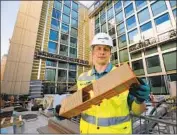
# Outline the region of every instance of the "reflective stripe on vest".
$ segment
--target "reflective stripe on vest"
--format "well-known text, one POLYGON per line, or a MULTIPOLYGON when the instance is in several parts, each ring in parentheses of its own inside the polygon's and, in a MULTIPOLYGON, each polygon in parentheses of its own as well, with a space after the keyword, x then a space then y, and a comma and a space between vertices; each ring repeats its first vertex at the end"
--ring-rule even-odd
MULTIPOLYGON (((130 115, 126 115, 128 116, 113 117, 107 118, 98 118, 97 126, 108 126, 115 125, 130 121, 130 115)), ((85 121, 92 124, 96 124, 96 120, 95 116, 93 116, 86 114, 81 114, 81 118, 85 121)))

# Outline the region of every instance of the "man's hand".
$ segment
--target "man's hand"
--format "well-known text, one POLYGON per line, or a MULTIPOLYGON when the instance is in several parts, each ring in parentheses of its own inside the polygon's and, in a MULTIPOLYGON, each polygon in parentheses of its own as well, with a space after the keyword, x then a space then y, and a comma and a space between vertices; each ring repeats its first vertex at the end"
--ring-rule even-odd
POLYGON ((148 99, 150 91, 150 87, 142 80, 143 79, 137 78, 140 83, 140 85, 134 85, 134 84, 130 87, 129 92, 129 94, 133 95, 136 99, 135 98, 135 102, 140 104, 144 102, 144 101, 148 99))
POLYGON ((55 111, 55 116, 61 120, 66 119, 66 118, 59 115, 60 110, 61 106, 60 104, 56 106, 55 111))

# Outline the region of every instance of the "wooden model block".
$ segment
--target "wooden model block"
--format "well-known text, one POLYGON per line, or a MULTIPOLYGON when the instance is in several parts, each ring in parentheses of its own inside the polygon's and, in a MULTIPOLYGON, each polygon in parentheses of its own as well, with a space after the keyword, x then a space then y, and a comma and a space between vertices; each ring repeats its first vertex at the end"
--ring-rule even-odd
POLYGON ((103 99, 109 99, 129 89, 131 85, 131 84, 136 83, 134 84, 139 84, 138 79, 137 81, 136 76, 132 71, 128 64, 124 64, 114 70, 103 77, 97 80, 91 84, 80 90, 76 92, 72 95, 66 98, 62 101, 60 112, 59 112, 61 117, 62 116, 68 118, 79 115, 82 111, 89 109, 92 105, 96 105, 101 103, 103 99), (93 92, 92 96, 91 98, 90 92, 93 92))

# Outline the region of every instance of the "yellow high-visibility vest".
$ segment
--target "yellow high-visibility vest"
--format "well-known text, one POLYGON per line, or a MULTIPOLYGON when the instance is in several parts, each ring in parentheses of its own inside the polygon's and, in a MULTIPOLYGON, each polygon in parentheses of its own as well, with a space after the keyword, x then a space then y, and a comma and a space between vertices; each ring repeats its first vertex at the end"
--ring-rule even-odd
MULTIPOLYGON (((120 94, 109 99, 104 99, 100 105, 92 105, 90 109, 87 110, 82 112, 81 116, 80 125, 80 132, 81 134, 88 133, 108 133, 127 134, 131 134, 132 132, 132 124, 129 113, 130 113, 127 101, 127 99, 129 91, 128 90, 120 94)), ((92 70, 88 70, 90 71, 84 73, 80 75, 77 81, 77 85, 79 90, 81 90, 81 89, 94 81, 95 81, 95 77, 90 75, 92 70)), ((111 71, 115 69, 117 67, 113 67, 111 71)))

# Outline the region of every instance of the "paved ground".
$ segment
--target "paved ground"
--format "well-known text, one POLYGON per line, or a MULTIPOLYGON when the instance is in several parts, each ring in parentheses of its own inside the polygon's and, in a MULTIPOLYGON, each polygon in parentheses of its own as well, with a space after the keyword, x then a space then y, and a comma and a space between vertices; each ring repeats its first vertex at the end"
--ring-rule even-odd
MULTIPOLYGON (((41 115, 41 114, 37 112, 27 111, 28 112, 24 112, 16 113, 16 115, 20 115, 21 113, 21 115, 28 114, 36 114, 38 115, 37 119, 29 120, 28 121, 24 120, 24 127, 18 128, 17 127, 17 131, 16 129, 17 133, 21 133, 21 132, 25 134, 39 134, 37 130, 37 128, 44 126, 48 124, 48 118, 43 115, 41 115)), ((13 127, 9 127, 7 128, 6 129, 8 134, 11 133, 12 135, 13 131, 13 127)))

